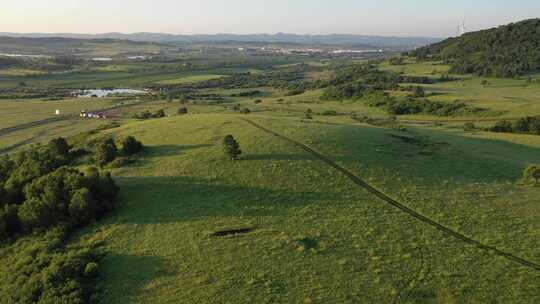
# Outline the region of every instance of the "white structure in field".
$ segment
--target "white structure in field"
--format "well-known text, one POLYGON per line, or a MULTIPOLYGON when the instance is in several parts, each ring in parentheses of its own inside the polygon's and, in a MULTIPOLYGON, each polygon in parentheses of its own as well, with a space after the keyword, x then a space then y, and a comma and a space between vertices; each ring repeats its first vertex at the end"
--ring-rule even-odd
POLYGON ((55 115, 60 115, 61 113, 59 109, 56 109, 55 111, 55 115))

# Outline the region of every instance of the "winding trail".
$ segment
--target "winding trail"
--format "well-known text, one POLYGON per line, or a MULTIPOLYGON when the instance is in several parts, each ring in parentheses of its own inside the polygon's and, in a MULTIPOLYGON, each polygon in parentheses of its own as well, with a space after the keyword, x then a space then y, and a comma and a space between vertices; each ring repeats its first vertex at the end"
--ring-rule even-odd
POLYGON ((473 239, 447 227, 430 218, 423 215, 386 195, 332 160, 326 156, 314 150, 308 146, 264 127, 246 118, 241 119, 255 127, 265 132, 275 136, 287 142, 304 150, 335 169, 347 177, 356 184, 390 205, 426 224, 431 226, 447 235, 483 250, 489 251, 499 256, 533 270, 540 271, 540 264, 530 261, 481 242, 473 239))

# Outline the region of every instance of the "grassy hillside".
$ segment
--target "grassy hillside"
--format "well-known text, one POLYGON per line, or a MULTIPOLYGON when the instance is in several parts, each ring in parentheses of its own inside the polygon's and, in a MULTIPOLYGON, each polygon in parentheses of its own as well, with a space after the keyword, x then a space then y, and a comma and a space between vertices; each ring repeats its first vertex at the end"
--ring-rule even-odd
MULTIPOLYGON (((121 206, 113 217, 81 234, 79 244, 103 242, 106 258, 102 264, 99 283, 101 303, 161 302, 182 303, 346 302, 375 302, 436 303, 489 302, 536 303, 540 298, 535 287, 540 283, 538 273, 449 237, 382 202, 327 165, 288 143, 251 126, 237 116, 204 114, 131 124, 111 132, 118 136, 132 134, 150 146, 144 159, 129 168, 114 172, 122 189, 121 206), (245 154, 239 162, 227 161, 221 152, 220 139, 229 132, 237 137, 245 154), (237 229, 253 229, 247 233, 215 238, 212 234, 237 229)), ((513 144, 499 140, 470 138, 463 135, 416 130, 406 136, 420 137, 427 145, 410 144, 399 139, 402 133, 379 128, 299 123, 296 119, 253 117, 254 121, 315 148, 395 198, 446 225, 469 236, 532 260, 538 259, 538 190, 514 184, 527 161, 538 161, 539 140, 529 144, 513 144), (511 155, 521 156, 510 163, 505 160, 511 155)))

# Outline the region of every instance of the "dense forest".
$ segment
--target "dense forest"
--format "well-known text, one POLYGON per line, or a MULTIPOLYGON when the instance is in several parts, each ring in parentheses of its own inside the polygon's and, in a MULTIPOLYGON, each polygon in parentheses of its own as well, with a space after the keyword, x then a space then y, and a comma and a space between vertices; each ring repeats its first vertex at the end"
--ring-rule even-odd
POLYGON ((448 39, 441 42, 412 51, 409 55, 426 60, 442 60, 452 65, 451 72, 458 73, 472 73, 483 76, 510 77, 515 77, 540 69, 540 19, 532 19, 487 30, 468 33, 458 37, 448 39))

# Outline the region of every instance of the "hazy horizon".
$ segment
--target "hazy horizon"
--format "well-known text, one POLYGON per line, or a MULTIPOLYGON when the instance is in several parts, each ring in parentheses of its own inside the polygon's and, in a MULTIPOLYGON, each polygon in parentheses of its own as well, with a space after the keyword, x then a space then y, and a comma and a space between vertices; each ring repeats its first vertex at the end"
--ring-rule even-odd
POLYGON ((22 0, 17 2, 5 3, 0 14, 0 31, 15 33, 53 33, 99 34, 116 32, 129 34, 143 32, 189 35, 206 34, 265 34, 286 33, 304 35, 318 35, 341 34, 407 37, 444 37, 454 35, 461 20, 465 18, 468 31, 479 30, 535 17, 540 11, 540 2, 527 0, 509 3, 501 0, 490 1, 482 0, 472 3, 462 0, 433 2, 429 1, 399 1, 395 0, 367 1, 339 0, 332 1, 318 0, 298 0, 293 2, 282 0, 238 0, 234 1, 202 0, 195 2, 181 3, 171 0, 157 0, 152 3, 140 0, 118 0, 114 2, 101 0, 89 1, 52 0, 47 2, 35 0, 22 0))

